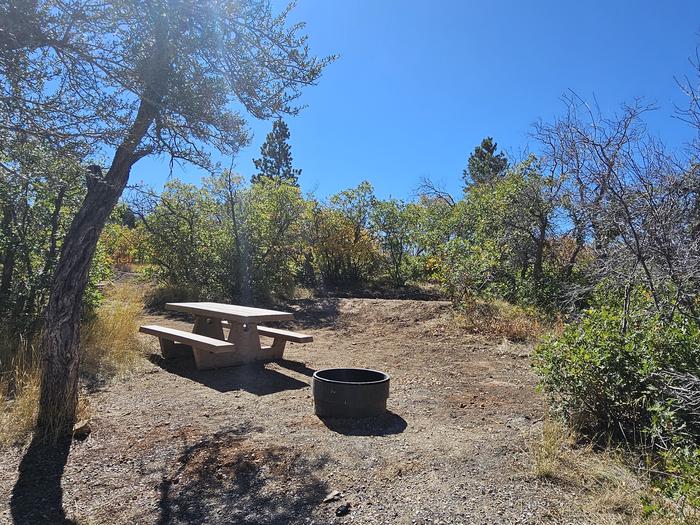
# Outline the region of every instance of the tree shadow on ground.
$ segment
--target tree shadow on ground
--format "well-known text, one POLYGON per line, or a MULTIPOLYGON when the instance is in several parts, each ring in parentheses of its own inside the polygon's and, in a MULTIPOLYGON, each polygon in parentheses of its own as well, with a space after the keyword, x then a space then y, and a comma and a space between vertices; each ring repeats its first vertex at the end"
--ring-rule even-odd
POLYGON ((319 418, 329 430, 338 433, 349 436, 383 436, 399 434, 403 432, 408 426, 406 421, 400 416, 388 410, 387 413, 381 416, 355 419, 351 418, 319 418))
POLYGON ((178 460, 174 471, 165 476, 160 486, 160 525, 199 523, 226 523, 271 525, 310 522, 309 518, 328 492, 328 485, 315 474, 328 460, 324 457, 310 457, 285 446, 270 445, 243 438, 238 434, 225 431, 210 436, 186 448, 178 460))
POLYGON ((328 297, 324 298, 304 299, 289 301, 288 304, 294 308, 294 321, 282 324, 292 329, 301 328, 313 329, 330 328, 334 327, 340 314, 339 305, 340 299, 333 297, 328 297))
POLYGON ((165 359, 157 354, 153 354, 148 357, 150 361, 166 371, 199 383, 222 393, 238 390, 243 390, 259 396, 267 395, 287 390, 295 390, 309 387, 307 383, 265 367, 264 363, 255 363, 209 370, 197 370, 192 358, 165 359))
POLYGON ((71 444, 71 439, 63 439, 54 444, 49 444, 35 437, 21 460, 18 478, 13 488, 10 504, 11 513, 14 525, 67 524, 75 524, 73 520, 67 519, 63 508, 61 480, 67 460, 71 444))

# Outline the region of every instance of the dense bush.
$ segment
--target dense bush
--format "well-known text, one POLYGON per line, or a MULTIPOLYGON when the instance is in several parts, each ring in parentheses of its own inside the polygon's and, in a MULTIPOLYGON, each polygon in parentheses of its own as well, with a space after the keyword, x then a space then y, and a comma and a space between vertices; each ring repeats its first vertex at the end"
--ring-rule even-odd
POLYGON ((661 453, 661 461, 660 468, 666 474, 656 482, 667 497, 680 501, 683 506, 687 505, 696 509, 700 509, 700 447, 687 446, 673 448, 661 453))
POLYGON ((318 271, 323 282, 333 287, 346 286, 350 287, 369 282, 377 270, 379 261, 379 247, 369 228, 375 200, 372 185, 365 181, 357 186, 340 192, 330 197, 328 204, 315 203, 312 216, 312 228, 313 234, 310 241, 318 271))
MULTIPOLYGON (((568 230, 561 176, 546 173, 538 160, 532 156, 492 175, 484 174, 464 188, 464 198, 456 200, 442 191, 424 191, 414 202, 376 198, 372 185, 366 181, 329 197, 325 202, 302 196, 298 187, 277 177, 258 177, 250 186, 229 170, 206 180, 201 187, 170 180, 161 195, 149 194, 148 205, 136 203, 146 231, 127 223, 130 214, 120 207, 122 217, 109 226, 103 236, 113 262, 147 260, 161 285, 174 289, 181 287, 197 290, 198 296, 247 302, 289 296, 295 285, 338 288, 355 288, 378 284, 400 287, 410 284, 438 284, 455 303, 476 298, 503 300, 525 307, 538 307, 554 314, 565 302, 565 283, 579 283, 582 273, 578 260, 586 252, 568 230), (146 255, 138 253, 146 246, 146 255)), ((478 155, 494 154, 489 147, 478 155)), ((480 161, 473 166, 491 166, 480 161)))
MULTIPOLYGON (((203 189, 174 180, 169 182, 162 194, 147 204, 150 208, 140 212, 147 233, 142 241, 146 249, 145 260, 151 265, 149 271, 171 295, 178 290, 184 291, 188 297, 193 297, 246 302, 269 300, 273 296, 288 296, 293 288, 303 245, 302 239, 302 221, 306 214, 307 204, 296 186, 264 179, 252 185, 244 185, 241 179, 227 172, 218 177, 209 179, 203 189)), ((160 303, 159 298, 153 297, 153 304, 160 303)))
POLYGON ((314 212, 313 227, 314 234, 312 244, 314 258, 322 282, 333 287, 350 287, 369 282, 378 264, 379 259, 378 246, 368 230, 363 226, 357 225, 339 210, 320 207, 314 212))
POLYGON ((478 297, 504 300, 523 306, 535 306, 551 312, 561 309, 565 301, 565 281, 570 282, 581 250, 566 250, 562 248, 576 244, 570 235, 562 193, 561 176, 546 174, 536 158, 529 158, 465 188, 464 198, 454 203, 450 212, 443 220, 452 227, 433 252, 439 267, 437 275, 450 297, 457 301, 478 297))
POLYGON ((290 184, 261 180, 240 192, 240 198, 237 224, 227 221, 234 242, 229 246, 229 261, 239 261, 238 267, 229 269, 237 272, 240 277, 240 296, 248 299, 268 300, 274 297, 290 297, 294 289, 304 248, 302 236, 309 203, 304 200, 298 187, 290 184))
POLYGON ((534 355, 534 365, 541 378, 543 388, 554 401, 554 407, 579 430, 651 445, 667 446, 679 439, 689 442, 700 442, 700 421, 688 412, 674 392, 674 377, 700 374, 700 333, 696 325, 678 315, 669 321, 643 311, 631 313, 624 331, 622 315, 619 310, 604 306, 586 311, 578 323, 569 325, 559 337, 550 339, 539 346, 534 355))
POLYGON ((201 290, 206 294, 212 294, 211 299, 223 299, 225 295, 222 276, 223 270, 222 258, 224 241, 220 234, 221 229, 216 203, 207 190, 175 180, 168 183, 155 205, 144 219, 144 224, 148 234, 145 245, 146 249, 145 258, 151 265, 149 270, 162 285, 201 290))
POLYGON ((137 224, 136 218, 128 207, 121 202, 115 209, 102 232, 100 240, 111 265, 116 268, 130 269, 131 265, 139 264, 144 262, 146 246, 146 233, 142 224, 137 224))
MULTIPOLYGON (((71 150, 58 150, 49 144, 32 140, 16 141, 7 140, 1 142, 0 159, 2 170, 0 177, 0 315, 15 336, 30 336, 40 328, 43 313, 46 306, 55 268, 65 235, 86 191, 85 170, 81 164, 79 152, 71 150)), ((105 278, 108 268, 104 260, 104 252, 97 252, 83 303, 83 313, 90 314, 99 302, 100 294, 97 284, 105 278)))
POLYGON ((550 398, 552 408, 577 430, 594 437, 599 443, 623 442, 649 456, 655 471, 666 473, 657 480, 668 495, 696 506, 700 506, 700 393, 700 331, 695 323, 680 315, 667 319, 638 307, 624 321, 621 308, 600 306, 586 311, 578 323, 569 325, 559 337, 551 338, 537 347, 532 362, 541 379, 541 385, 550 398))
POLYGON ((382 249, 383 257, 382 271, 389 277, 390 282, 396 286, 404 286, 414 272, 412 261, 414 254, 416 223, 416 206, 393 199, 383 201, 378 200, 374 204, 370 218, 371 222, 371 229, 374 233, 382 249))

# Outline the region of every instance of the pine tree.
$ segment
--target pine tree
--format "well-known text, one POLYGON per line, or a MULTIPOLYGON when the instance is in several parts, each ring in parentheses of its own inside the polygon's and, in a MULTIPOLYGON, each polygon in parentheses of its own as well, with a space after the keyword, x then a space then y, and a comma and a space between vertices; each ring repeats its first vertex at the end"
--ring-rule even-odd
POLYGON ((493 180, 504 173, 508 166, 508 160, 503 152, 496 153, 497 147, 497 143, 493 141, 493 137, 487 137, 482 140, 480 145, 476 147, 468 160, 468 166, 463 172, 463 177, 466 187, 473 183, 477 183, 488 182, 493 180))
POLYGON ((254 160, 255 166, 259 172, 252 177, 251 181, 254 183, 259 182, 265 178, 272 180, 279 184, 283 182, 291 185, 298 186, 298 178, 301 173, 301 169, 293 168, 292 163, 291 147, 288 142, 290 135, 288 127, 282 119, 274 121, 272 130, 267 136, 265 141, 261 147, 261 158, 254 160))

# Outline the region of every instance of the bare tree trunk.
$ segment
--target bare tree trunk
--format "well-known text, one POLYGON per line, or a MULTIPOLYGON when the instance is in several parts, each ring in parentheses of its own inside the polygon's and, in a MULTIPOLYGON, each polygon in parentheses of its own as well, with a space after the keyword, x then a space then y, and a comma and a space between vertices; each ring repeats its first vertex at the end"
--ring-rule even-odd
POLYGON ((48 437, 57 437, 70 431, 75 418, 78 396, 78 379, 80 324, 83 293, 87 284, 89 271, 100 233, 124 188, 128 175, 128 168, 125 173, 121 173, 117 180, 124 183, 111 184, 93 179, 86 196, 64 242, 61 255, 54 277, 44 322, 41 347, 42 370, 41 393, 38 422, 38 431, 48 437))
POLYGON ((40 351, 42 370, 39 412, 37 422, 37 435, 54 440, 71 432, 76 416, 78 393, 80 322, 83 294, 87 284, 90 266, 100 234, 110 214, 127 184, 131 168, 135 162, 149 152, 135 152, 153 119, 154 113, 152 104, 142 102, 134 123, 124 142, 116 151, 110 168, 104 179, 98 166, 91 166, 87 194, 64 240, 59 260, 55 272, 45 316, 40 351))
POLYGON ((234 185, 230 171, 226 176, 226 187, 229 210, 231 216, 234 241, 237 259, 237 269, 239 277, 239 287, 238 292, 241 303, 245 305, 252 305, 252 301, 250 252, 247 237, 247 233, 239 222, 236 207, 238 204, 239 198, 238 191, 234 189, 234 185))
POLYGON ((564 268, 563 273, 567 280, 571 278, 573 273, 574 268, 579 254, 585 246, 585 241, 582 235, 576 234, 576 245, 567 262, 564 268))
MULTIPOLYGON (((41 278, 31 291, 31 300, 32 304, 43 305, 46 297, 46 293, 50 290, 51 281, 58 253, 58 237, 60 224, 60 216, 67 187, 66 185, 62 185, 57 194, 54 204, 54 208, 51 219, 51 230, 49 240, 49 247, 44 256, 45 260, 41 273, 41 278)), ((40 327, 40 315, 32 327, 32 330, 40 327)))
POLYGON ((536 240, 536 244, 535 257, 533 267, 533 278, 536 283, 541 283, 543 276, 544 253, 546 238, 547 227, 548 225, 546 219, 540 219, 538 236, 536 240))

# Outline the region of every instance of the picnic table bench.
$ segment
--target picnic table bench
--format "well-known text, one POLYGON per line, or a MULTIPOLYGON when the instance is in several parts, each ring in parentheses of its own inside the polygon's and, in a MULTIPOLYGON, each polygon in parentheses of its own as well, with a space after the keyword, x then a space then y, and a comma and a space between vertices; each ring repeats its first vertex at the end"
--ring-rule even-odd
POLYGON ((163 357, 168 358, 193 355, 197 369, 209 369, 242 364, 257 361, 267 361, 282 359, 285 347, 287 342, 306 343, 313 341, 313 337, 309 335, 281 329, 259 326, 260 322, 292 320, 294 316, 288 312, 210 302, 190 302, 186 303, 167 303, 165 309, 193 314, 195 318, 192 332, 155 325, 140 326, 140 332, 158 337, 163 357), (260 335, 272 338, 272 345, 261 345, 260 335), (228 336, 224 334, 224 328, 228 329, 228 336))

